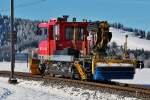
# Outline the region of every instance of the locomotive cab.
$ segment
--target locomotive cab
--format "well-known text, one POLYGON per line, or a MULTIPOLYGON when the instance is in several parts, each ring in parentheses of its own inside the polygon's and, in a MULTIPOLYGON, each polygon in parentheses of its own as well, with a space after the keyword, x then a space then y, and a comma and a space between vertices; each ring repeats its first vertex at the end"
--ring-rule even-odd
POLYGON ((87 39, 88 33, 87 29, 88 23, 86 22, 67 22, 67 20, 63 20, 57 19, 59 20, 53 19, 46 23, 41 23, 38 25, 38 29, 37 31, 38 35, 40 35, 41 39, 39 43, 38 50, 39 69, 41 73, 43 73, 47 75, 53 74, 54 75, 58 75, 69 76, 71 75, 72 67, 74 64, 74 58, 79 58, 81 54, 84 55, 88 54, 88 44, 87 39))
POLYGON ((45 55, 49 56, 52 55, 72 55, 77 58, 80 54, 81 53, 87 54, 88 52, 87 40, 86 38, 88 34, 87 27, 87 22, 64 22, 60 21, 58 22, 55 20, 51 20, 50 22, 46 23, 40 23, 38 26, 38 34, 42 35, 42 38, 39 44, 39 47, 38 54, 42 56, 45 55))

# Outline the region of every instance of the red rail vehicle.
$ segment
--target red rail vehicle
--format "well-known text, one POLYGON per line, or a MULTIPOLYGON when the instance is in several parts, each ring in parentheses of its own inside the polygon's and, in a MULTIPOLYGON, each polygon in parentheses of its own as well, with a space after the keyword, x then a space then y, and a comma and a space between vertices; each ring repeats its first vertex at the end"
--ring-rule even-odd
POLYGON ((107 48, 107 44, 111 41, 112 34, 109 30, 109 25, 106 21, 96 22, 88 22, 85 20, 82 22, 77 22, 75 17, 72 22, 67 21, 68 16, 64 16, 56 19, 52 19, 48 22, 43 23, 39 23, 38 26, 36 33, 39 35, 42 35, 43 39, 39 42, 38 50, 33 50, 33 52, 30 61, 30 67, 32 74, 37 74, 50 75, 54 76, 56 75, 60 75, 65 77, 69 77, 73 79, 92 80, 101 80, 122 79, 131 79, 133 78, 135 73, 135 69, 137 66, 137 60, 132 60, 124 56, 125 52, 122 57, 122 58, 113 57, 108 55, 106 52, 107 48))

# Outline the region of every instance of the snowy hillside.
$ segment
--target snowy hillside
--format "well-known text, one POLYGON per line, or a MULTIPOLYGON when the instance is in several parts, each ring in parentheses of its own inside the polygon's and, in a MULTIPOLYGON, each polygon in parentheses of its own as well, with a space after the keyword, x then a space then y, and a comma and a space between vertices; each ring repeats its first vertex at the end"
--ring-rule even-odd
POLYGON ((133 49, 142 49, 142 47, 145 51, 146 50, 150 51, 150 40, 147 40, 136 37, 133 36, 133 33, 124 31, 119 29, 111 28, 110 27, 110 31, 112 32, 112 37, 111 42, 115 41, 113 42, 115 42, 119 45, 123 45, 125 41, 125 35, 128 35, 128 48, 133 49))

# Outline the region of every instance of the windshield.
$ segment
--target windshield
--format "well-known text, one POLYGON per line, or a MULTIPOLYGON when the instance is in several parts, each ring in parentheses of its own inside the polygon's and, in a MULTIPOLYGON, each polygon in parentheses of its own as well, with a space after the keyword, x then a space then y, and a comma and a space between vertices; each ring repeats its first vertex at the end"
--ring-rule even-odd
POLYGON ((73 40, 73 38, 75 38, 75 40, 79 40, 80 42, 81 40, 83 41, 84 40, 84 29, 82 27, 76 27, 75 29, 74 27, 66 27, 65 34, 66 34, 66 38, 67 40, 73 40), (74 34, 76 34, 74 35, 74 34), (74 37, 75 36, 75 37, 74 37))
POLYGON ((48 29, 46 28, 39 28, 41 32, 41 35, 47 35, 48 33, 48 29))
POLYGON ((42 39, 47 39, 48 35, 48 28, 42 28, 44 27, 40 28, 42 27, 38 27, 37 32, 37 34, 41 36, 42 39))

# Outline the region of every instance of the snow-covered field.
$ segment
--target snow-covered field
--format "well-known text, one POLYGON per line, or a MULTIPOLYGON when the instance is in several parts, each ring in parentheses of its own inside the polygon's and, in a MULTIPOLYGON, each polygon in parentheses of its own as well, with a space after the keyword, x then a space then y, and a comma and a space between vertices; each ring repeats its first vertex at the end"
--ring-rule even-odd
POLYGON ((3 99, 8 100, 48 100, 50 98, 52 100, 60 100, 60 98, 65 99, 67 98, 62 98, 62 97, 58 95, 56 96, 52 94, 47 93, 44 91, 42 91, 42 87, 40 86, 40 82, 31 82, 22 80, 18 80, 19 82, 20 83, 16 85, 8 84, 8 78, 6 78, 0 77, 0 100, 5 100, 3 99), (41 87, 41 91, 40 89, 41 87))
POLYGON ((97 91, 92 90, 84 89, 73 87, 62 86, 58 85, 50 84, 47 86, 45 84, 44 86, 42 81, 30 81, 18 79, 19 84, 13 85, 8 83, 8 78, 0 77, 0 100, 135 100, 136 98, 120 96, 115 94, 106 93, 96 90, 97 91))
POLYGON ((139 38, 132 36, 133 33, 124 31, 119 29, 111 28, 110 29, 111 33, 112 31, 112 37, 111 42, 115 41, 118 45, 124 45, 125 39, 125 35, 128 35, 128 41, 127 39, 128 43, 128 48, 133 49, 142 49, 142 47, 145 51, 146 50, 150 51, 150 40, 147 40, 139 38))
MULTIPOLYGON (((15 63, 15 71, 22 72, 30 72, 29 65, 28 64, 24 62, 19 62, 21 63, 15 63)), ((0 62, 0 70, 11 70, 11 63, 9 62, 0 62)))

